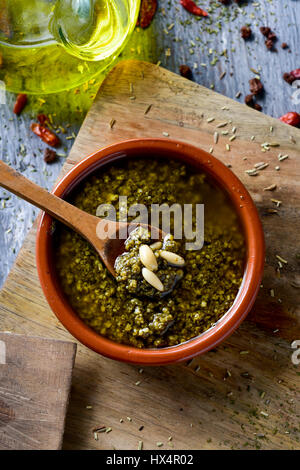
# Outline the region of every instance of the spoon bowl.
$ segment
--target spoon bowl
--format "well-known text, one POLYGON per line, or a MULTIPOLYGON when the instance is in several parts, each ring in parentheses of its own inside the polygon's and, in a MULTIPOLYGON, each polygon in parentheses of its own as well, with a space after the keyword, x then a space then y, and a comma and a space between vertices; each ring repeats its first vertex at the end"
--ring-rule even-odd
POLYGON ((149 225, 125 222, 119 222, 94 216, 72 205, 64 200, 40 187, 13 169, 2 161, 0 161, 0 186, 20 197, 46 212, 54 218, 66 225, 85 238, 94 248, 111 274, 116 277, 114 265, 117 257, 125 251, 124 243, 131 231, 138 226, 142 226, 150 231, 153 240, 160 240, 163 236, 162 231, 149 225))

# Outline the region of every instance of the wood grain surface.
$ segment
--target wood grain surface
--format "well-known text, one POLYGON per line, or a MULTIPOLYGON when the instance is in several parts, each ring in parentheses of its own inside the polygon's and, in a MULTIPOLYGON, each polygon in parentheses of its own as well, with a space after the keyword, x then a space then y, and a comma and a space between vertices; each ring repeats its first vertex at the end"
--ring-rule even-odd
MULTIPOLYGON (((295 90, 282 80, 282 74, 299 67, 300 19, 300 2, 296 0, 243 0, 238 6, 233 0, 229 6, 224 6, 217 0, 199 0, 198 4, 209 11, 209 17, 200 19, 191 15, 179 5, 179 1, 159 0, 159 8, 152 25, 146 30, 136 29, 132 38, 120 59, 135 58, 155 63, 160 61, 163 67, 178 74, 181 63, 191 66, 194 81, 208 88, 213 87, 217 92, 241 102, 249 92, 249 79, 255 76, 255 69, 259 74, 266 90, 259 100, 265 114, 277 117, 291 110, 300 112, 300 104, 293 101, 295 90), (264 39, 259 30, 260 26, 270 26, 279 38, 276 45, 277 52, 268 51, 264 43, 264 39), (240 38, 240 28, 246 24, 250 24, 253 32, 251 40, 245 41, 240 38), (281 42, 288 42, 289 48, 285 50, 281 49, 281 42), (220 80, 225 71, 226 75, 220 80)), ((65 160, 63 156, 59 157, 56 163, 47 166, 43 160, 43 153, 45 146, 30 130, 30 123, 35 121, 38 113, 52 114, 54 125, 67 129, 65 135, 58 129, 62 144, 59 153, 63 155, 68 153, 73 143, 72 135, 77 133, 104 76, 99 76, 94 85, 86 84, 78 89, 53 95, 29 96, 27 107, 19 117, 15 116, 12 111, 15 96, 7 93, 7 105, 0 105, 0 158, 45 188, 51 189, 65 160)), ((37 213, 34 207, 0 189, 0 287, 4 281, 28 231, 31 227, 37 213)))
MULTIPOLYGON (((64 173, 80 160, 101 147, 125 139, 140 137, 161 137, 163 132, 168 132, 169 136, 201 147, 206 150, 214 147, 213 154, 231 167, 245 184, 257 203, 265 230, 267 249, 266 268, 261 290, 254 309, 239 329, 216 349, 184 365, 145 369, 115 362, 98 355, 79 344, 74 372, 73 387, 65 434, 64 449, 137 449, 140 440, 146 449, 157 448, 157 442, 163 442, 162 448, 189 449, 240 449, 244 448, 283 449, 299 448, 299 366, 293 364, 291 342, 300 338, 299 307, 299 209, 300 205, 299 176, 300 132, 277 121, 156 66, 142 62, 126 61, 119 64, 107 77, 81 129, 64 168, 64 173), (236 126, 236 140, 230 142, 231 151, 225 149, 231 135, 220 135, 218 145, 213 144, 214 131, 227 129, 231 131, 236 126), (262 160, 270 164, 262 171, 253 178, 244 172, 262 160), (93 429, 103 426, 113 429, 108 433, 99 433, 98 440, 94 439, 93 429), (265 153, 261 151, 261 143, 280 143, 265 153), (263 191, 269 184, 276 184, 276 191, 263 191), (284 161, 278 162, 279 152, 290 156, 284 161), (112 118, 117 120, 112 130, 109 124, 112 118), (282 201, 278 208, 270 198, 282 201), (136 100, 130 100, 132 86, 136 100), (216 126, 225 122, 229 123, 220 129, 216 126), (211 117, 216 119, 212 122, 206 122, 211 117), (150 104, 152 108, 145 114, 150 104)), ((69 335, 50 311, 39 286, 34 259, 35 231, 32 229, 0 295, 0 325, 6 330, 69 340, 69 335)))
POLYGON ((43 450, 47 449, 54 450, 61 449, 73 367, 76 351, 76 344, 73 343, 8 333, 0 333, 1 358, 0 363, 0 450, 43 450))

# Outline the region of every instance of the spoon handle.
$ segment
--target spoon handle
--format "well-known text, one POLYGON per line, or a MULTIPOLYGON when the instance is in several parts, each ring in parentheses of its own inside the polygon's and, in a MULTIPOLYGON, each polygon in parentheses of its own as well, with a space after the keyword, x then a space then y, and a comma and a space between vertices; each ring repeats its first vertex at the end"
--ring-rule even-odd
MULTIPOLYGON (((43 210, 55 218, 86 237, 88 236, 90 231, 95 232, 95 225, 87 222, 87 221, 91 222, 94 217, 88 214, 58 197, 50 193, 41 187, 34 183, 0 160, 0 186, 1 186, 37 207, 43 210)), ((95 222, 100 220, 95 217, 95 218, 95 222)))

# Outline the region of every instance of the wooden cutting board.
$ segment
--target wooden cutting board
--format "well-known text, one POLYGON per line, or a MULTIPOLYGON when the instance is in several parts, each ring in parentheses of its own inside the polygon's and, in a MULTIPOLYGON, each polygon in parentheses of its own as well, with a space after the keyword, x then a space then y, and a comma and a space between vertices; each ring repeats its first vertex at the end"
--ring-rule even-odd
MULTIPOLYGON (((208 150, 213 146, 213 154, 231 167, 248 188, 257 204, 263 221, 267 246, 266 268, 260 295, 252 312, 238 330, 225 342, 215 350, 193 360, 189 364, 139 370, 139 367, 118 363, 102 357, 79 344, 73 380, 74 386, 66 424, 64 449, 137 449, 140 440, 146 449, 157 448, 157 441, 164 444, 159 448, 192 449, 216 449, 245 448, 284 449, 299 448, 299 377, 300 367, 292 363, 292 341, 300 339, 299 305, 300 297, 299 255, 300 209, 300 131, 154 65, 136 61, 125 61, 116 66, 106 78, 78 136, 64 168, 63 174, 84 157, 104 146, 125 139, 140 137, 162 137, 165 132, 172 138, 188 142, 208 150), (244 172, 261 161, 270 165, 253 178, 244 172), (94 439, 93 428, 102 426, 113 428, 110 432, 98 434, 98 440, 94 439), (270 147, 270 151, 262 152, 261 143, 278 143, 281 147, 270 147), (236 127, 236 140, 228 142, 232 127, 236 127), (278 153, 290 155, 285 161, 278 162, 278 153), (218 144, 214 144, 214 134, 217 129, 220 135, 218 144), (263 191, 272 184, 276 184, 276 191, 263 191), (111 130, 110 123, 112 119, 116 121, 111 130), (283 201, 274 204, 271 199, 283 201), (229 135, 221 134, 228 129, 229 135), (227 126, 217 127, 222 122, 227 126)), ((0 320, 2 329, 63 339, 71 339, 69 335, 51 312, 43 296, 37 276, 35 262, 35 228, 32 229, 0 295, 0 320)))
POLYGON ((64 430, 65 419, 69 396, 73 367, 76 351, 76 343, 6 333, 0 333, 0 450, 33 450, 44 449, 57 450, 61 448, 64 430))

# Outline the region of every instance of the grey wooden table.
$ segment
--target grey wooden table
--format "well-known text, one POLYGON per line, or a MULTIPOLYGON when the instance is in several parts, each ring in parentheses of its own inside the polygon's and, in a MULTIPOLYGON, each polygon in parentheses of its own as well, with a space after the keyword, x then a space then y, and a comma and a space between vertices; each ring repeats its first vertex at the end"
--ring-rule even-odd
MULTIPOLYGON (((159 10, 152 26, 146 31, 136 31, 132 40, 123 54, 124 58, 132 57, 155 62, 160 61, 163 66, 177 73, 180 65, 187 64, 193 70, 193 80, 241 102, 249 91, 248 81, 258 72, 265 87, 265 94, 259 101, 265 113, 277 117, 291 110, 300 112, 300 104, 295 104, 292 99, 293 89, 281 79, 284 72, 300 67, 299 49, 300 39, 300 2, 296 0, 274 0, 242 1, 240 7, 233 3, 225 8, 217 1, 202 0, 197 3, 209 11, 210 15, 208 19, 194 17, 182 9, 177 0, 159 0, 159 10), (279 37, 276 44, 277 52, 268 51, 265 46, 263 37, 259 31, 259 26, 270 26, 279 37), (252 40, 245 42, 240 36, 240 28, 248 23, 254 32, 252 40), (290 49, 283 50, 280 45, 285 41, 290 49)), ((31 97, 28 108, 17 118, 12 112, 14 95, 7 94, 7 104, 0 106, 0 157, 5 161, 39 184, 49 189, 53 186, 68 151, 89 107, 102 77, 99 77, 98 83, 88 89, 81 87, 80 93, 75 95, 73 91, 41 97, 31 97), (63 142, 59 160, 50 166, 44 163, 43 158, 44 144, 30 132, 29 127, 38 112, 50 113, 54 115, 55 123, 64 127, 69 124, 66 134, 60 134, 63 142)), ((37 210, 28 204, 0 189, 0 287, 4 281, 27 232, 31 226, 37 214, 37 210)))

